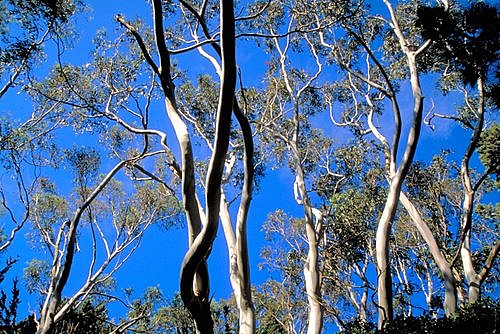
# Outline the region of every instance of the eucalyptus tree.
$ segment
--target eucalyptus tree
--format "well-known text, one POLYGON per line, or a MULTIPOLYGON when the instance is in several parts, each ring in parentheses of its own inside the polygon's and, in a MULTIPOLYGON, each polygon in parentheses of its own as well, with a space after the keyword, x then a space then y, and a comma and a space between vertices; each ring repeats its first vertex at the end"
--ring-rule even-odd
POLYGON ((48 108, 46 123, 72 125, 74 130, 87 135, 94 132, 102 134, 102 141, 110 145, 91 150, 70 147, 59 149, 59 153, 67 158, 69 170, 73 171, 74 186, 71 194, 61 193, 53 182, 46 177, 39 179, 35 193, 30 199, 32 208, 30 219, 33 226, 35 241, 45 248, 51 258, 44 278, 42 271, 27 269, 25 275, 32 285, 44 298, 38 329, 39 333, 50 332, 56 322, 91 295, 106 287, 117 270, 122 267, 138 247, 147 228, 156 222, 163 221, 166 225, 175 220, 178 208, 176 197, 166 181, 157 183, 164 168, 150 173, 142 165, 143 160, 154 161, 155 157, 164 153, 149 143, 147 124, 152 89, 131 85, 140 70, 140 66, 133 66, 133 56, 123 57, 112 47, 103 54, 98 46, 95 53, 95 62, 81 66, 57 65, 46 80, 31 86, 30 90, 35 97, 42 113, 48 108), (88 258, 80 260, 88 266, 83 281, 75 282, 78 286, 72 295, 63 297, 63 290, 66 286, 83 243, 89 248, 88 258), (109 154, 106 165, 114 165, 102 174, 100 150, 109 154), (112 121, 122 128, 132 130, 126 135, 107 121, 112 121), (88 239, 77 237, 80 231, 88 232, 88 239), (132 124, 139 120, 139 128, 132 124), (105 131, 108 125, 112 126, 109 132, 105 131), (138 97, 145 97, 139 103, 138 97))
POLYGON ((278 163, 287 163, 295 179, 292 188, 296 202, 304 211, 303 221, 308 246, 303 269, 306 294, 308 302, 308 333, 320 333, 323 325, 322 282, 320 267, 320 246, 324 225, 324 213, 322 208, 314 204, 312 199, 315 195, 311 189, 313 176, 320 172, 321 167, 317 168, 319 163, 325 157, 333 142, 312 126, 312 118, 322 109, 317 87, 323 68, 316 46, 316 37, 311 32, 332 24, 336 17, 317 24, 307 14, 312 8, 309 3, 300 1, 273 3, 263 16, 254 21, 254 25, 258 30, 257 36, 264 38, 267 49, 272 56, 267 72, 265 96, 266 101, 256 124, 262 135, 261 144, 273 151, 278 163), (307 62, 311 65, 300 69, 294 61, 307 62))
MULTIPOLYGON (((374 247, 376 224, 379 212, 383 206, 386 193, 383 170, 376 158, 379 153, 366 143, 354 143, 334 148, 328 145, 314 165, 320 166, 319 171, 312 173, 314 168, 308 170, 311 183, 310 187, 324 204, 324 223, 319 252, 321 259, 319 270, 322 280, 322 306, 324 310, 324 325, 328 328, 334 324, 340 329, 346 328, 347 324, 355 319, 365 322, 372 321, 376 309, 370 299, 377 289, 370 278, 371 264, 374 257, 374 247)), ((301 265, 307 258, 308 246, 303 217, 293 217, 281 210, 277 210, 269 215, 263 226, 269 244, 261 252, 264 261, 261 265, 263 270, 267 270, 274 276, 257 289, 258 295, 264 294, 272 297, 264 299, 256 299, 259 323, 263 321, 260 312, 261 308, 265 310, 265 324, 271 328, 278 328, 284 333, 305 332, 308 324, 305 316, 307 305, 301 296, 305 288, 305 282, 301 277, 301 265)), ((309 141, 309 157, 314 156, 312 143, 326 144, 320 140, 309 141)))
MULTIPOLYGON (((358 3, 358 12, 341 21, 340 28, 346 38, 336 38, 334 28, 318 31, 321 46, 327 50, 330 57, 347 75, 345 91, 348 95, 339 101, 349 101, 353 106, 345 109, 340 121, 334 113, 335 94, 326 97, 334 123, 342 125, 350 125, 358 135, 366 135, 370 133, 379 141, 383 148, 387 179, 390 187, 378 225, 376 237, 376 252, 378 279, 377 289, 378 293, 379 328, 383 327, 385 323, 393 318, 392 281, 390 268, 389 245, 391 229, 395 217, 403 183, 414 157, 420 133, 423 110, 423 98, 418 64, 432 40, 424 40, 417 34, 413 33, 411 4, 402 4, 395 9, 389 1, 384 1, 386 15, 374 12, 368 7, 364 10, 360 10, 362 4, 358 3), (385 109, 382 101, 386 101, 393 116, 393 124, 392 141, 387 140, 387 135, 376 127, 374 117, 385 109), (399 86, 404 80, 410 84, 414 102, 408 108, 402 105, 398 93, 399 86), (408 134, 403 153, 401 152, 403 144, 401 140, 403 124, 403 115, 411 115, 408 134), (398 161, 400 154, 402 158, 398 161)), ((318 25, 321 21, 323 13, 315 15, 318 25)), ((335 8, 324 7, 327 14, 335 8)))
MULTIPOLYGON (((421 219, 425 220, 431 230, 444 257, 450 264, 459 249, 459 244, 461 232, 460 226, 462 198, 462 181, 459 165, 452 160, 449 153, 444 152, 435 156, 430 163, 419 162, 415 164, 409 174, 406 187, 408 199, 413 205, 421 219)), ((477 223, 473 229, 476 246, 474 250, 474 257, 479 265, 489 267, 491 263, 491 246, 495 244, 497 234, 491 220, 494 214, 493 204, 488 203, 488 194, 494 186, 492 181, 487 181, 475 194, 475 208, 474 218, 477 223)), ((467 299, 464 287, 464 280, 461 263, 456 263, 452 268, 452 273, 457 283, 457 295, 460 306, 465 306, 467 299)), ((426 298, 428 303, 432 304, 440 298, 439 291, 434 285, 432 278, 427 275, 427 285, 426 298)), ((497 279, 494 271, 489 284, 494 284, 497 279)), ((471 170, 473 176, 478 174, 475 170, 471 170)), ((429 263, 431 271, 433 266, 429 263)), ((426 264, 422 260, 422 265, 426 264)))
MULTIPOLYGON (((70 40, 75 37, 72 30, 72 17, 81 5, 79 1, 57 1, 49 3, 42 1, 23 1, 8 0, 0 2, 0 99, 13 87, 23 87, 28 80, 21 80, 26 79, 33 68, 37 67, 44 57, 43 50, 48 41, 55 41, 59 43, 70 40)), ((0 250, 5 250, 13 241, 17 233, 24 227, 29 215, 29 198, 34 189, 35 180, 28 178, 23 170, 30 169, 35 170, 39 167, 46 164, 46 156, 50 154, 48 144, 47 135, 52 129, 40 125, 40 121, 43 116, 34 114, 25 118, 15 108, 9 109, 6 105, 1 107, 3 114, 0 129, 0 154, 3 167, 2 174, 2 184, 0 188, 2 213, 5 217, 2 232, 0 250), (18 203, 24 208, 23 212, 19 214, 13 203, 18 203), (14 118, 7 116, 16 110, 14 118), (15 187, 18 191, 8 191, 15 187), (16 196, 8 196, 14 192, 16 196), (13 181, 7 183, 8 178, 13 181)), ((16 92, 21 93, 19 88, 16 92)))
POLYGON ((483 187, 490 175, 498 175, 498 163, 491 159, 491 153, 498 150, 498 137, 490 135, 495 132, 495 124, 490 132, 485 130, 489 124, 485 122, 488 111, 494 112, 498 110, 498 77, 495 73, 498 69, 499 29, 500 15, 497 8, 481 2, 474 2, 464 9, 457 5, 446 11, 439 7, 419 7, 418 23, 424 35, 436 41, 432 46, 433 55, 436 66, 443 71, 441 81, 444 92, 458 91, 463 94, 463 107, 450 114, 434 110, 428 119, 436 117, 454 120, 467 129, 473 130, 462 158, 460 169, 463 187, 463 197, 461 217, 461 234, 457 252, 451 261, 455 263, 460 253, 465 277, 469 283, 468 294, 469 303, 479 300, 481 285, 487 277, 500 250, 500 243, 497 236, 493 238, 487 260, 479 273, 475 269, 471 241, 475 207, 475 196, 479 189, 483 187), (471 160, 475 155, 479 155, 484 165, 484 171, 475 177, 471 172, 471 160), (484 138, 489 139, 487 144, 484 138))
POLYGON ((283 211, 279 209, 269 214, 262 227, 267 241, 266 246, 261 249, 262 262, 259 266, 273 275, 273 278, 266 281, 257 288, 256 295, 256 306, 259 322, 259 333, 272 329, 277 332, 288 333, 302 333, 308 330, 308 301, 304 298, 305 284, 303 277, 303 263, 307 259, 308 247, 303 218, 292 217, 283 211))
POLYGON ((369 276, 370 267, 374 260, 374 248, 376 225, 379 213, 383 206, 386 193, 386 187, 383 176, 383 169, 377 161, 378 153, 369 143, 361 141, 343 145, 336 148, 331 159, 331 164, 328 168, 329 173, 322 174, 317 180, 315 187, 328 204, 329 208, 325 227, 324 266, 322 270, 324 281, 325 309, 330 313, 334 314, 338 327, 343 328, 347 322, 357 319, 363 322, 371 321, 375 310, 370 298, 376 290, 369 276))
MULTIPOLYGON (((225 162, 225 170, 221 185, 221 195, 220 216, 228 248, 229 262, 229 275, 235 298, 240 312, 239 323, 239 333, 255 333, 255 312, 252 301, 250 283, 250 275, 247 238, 247 222, 254 184, 255 166, 255 157, 252 131, 247 115, 251 115, 253 106, 249 102, 244 89, 240 68, 239 72, 240 94, 234 98, 233 105, 234 115, 241 129, 241 136, 234 129, 231 133, 230 151, 225 162), (243 155, 243 175, 242 188, 233 199, 228 198, 228 186, 231 182, 240 184, 241 172, 237 170, 236 157, 243 155), (241 195, 235 226, 233 224, 229 209, 230 203, 234 202, 241 195)), ((187 87, 187 94, 180 94, 187 97, 182 99, 180 111, 185 119, 193 126, 193 133, 201 137, 209 150, 214 152, 214 148, 211 144, 215 132, 213 127, 215 116, 212 106, 217 104, 217 94, 214 94, 214 86, 206 75, 199 78, 198 84, 195 93, 191 93, 192 87, 187 87)), ((200 55, 211 63, 220 80, 223 78, 221 44, 216 42, 217 29, 210 30, 213 13, 207 10, 208 2, 202 2, 198 9, 192 4, 181 0, 182 7, 187 11, 184 16, 185 22, 194 41, 199 44, 196 48, 200 55), (202 39, 209 42, 212 53, 207 51, 201 42, 202 39)), ((264 5, 248 15, 235 18, 235 25, 241 26, 259 16, 267 6, 264 5)))

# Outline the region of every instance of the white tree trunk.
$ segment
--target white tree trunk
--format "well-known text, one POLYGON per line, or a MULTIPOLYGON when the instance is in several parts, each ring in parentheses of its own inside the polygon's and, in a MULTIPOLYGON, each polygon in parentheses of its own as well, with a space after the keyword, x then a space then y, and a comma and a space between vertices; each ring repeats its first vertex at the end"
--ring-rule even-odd
POLYGON ((386 322, 392 320, 393 316, 392 289, 392 279, 390 270, 389 249, 389 245, 390 231, 396 210, 399 197, 399 189, 397 180, 393 180, 393 183, 391 183, 385 206, 378 224, 376 234, 376 246, 377 282, 377 290, 378 302, 377 306, 379 315, 378 318, 378 327, 382 329, 386 322))
POLYGON ((408 198, 404 192, 401 192, 400 196, 400 200, 412 219, 420 234, 426 243, 433 258, 440 272, 445 285, 445 292, 444 309, 447 317, 456 312, 457 298, 456 282, 449 263, 442 254, 432 232, 420 215, 418 211, 408 198))
POLYGON ((249 281, 249 277, 245 278, 245 272, 242 267, 243 260, 239 259, 241 251, 238 251, 239 247, 236 240, 236 236, 233 229, 229 212, 228 204, 224 193, 221 194, 221 208, 220 215, 223 229, 228 247, 229 261, 229 271, 231 284, 239 312, 239 334, 254 334, 256 329, 255 324, 255 309, 254 309, 251 297, 251 290, 246 288, 245 280, 249 281))
POLYGON ((460 252, 466 280, 468 281, 468 303, 474 303, 480 299, 480 289, 481 281, 480 277, 474 268, 474 264, 470 247, 470 241, 472 225, 472 215, 474 207, 474 199, 475 191, 470 177, 469 164, 472 155, 475 151, 483 129, 484 117, 484 89, 482 79, 480 75, 477 80, 477 84, 479 97, 478 108, 476 112, 478 118, 470 141, 462 160, 461 171, 462 181, 464 189, 464 197, 462 209, 462 236, 460 252))
MULTIPOLYGON (((323 309, 321 305, 321 280, 319 270, 319 263, 318 248, 319 244, 318 235, 320 235, 319 230, 321 230, 322 218, 319 212, 316 216, 316 224, 314 223, 313 214, 313 210, 305 187, 303 170, 300 164, 297 162, 296 175, 296 180, 294 185, 295 195, 298 204, 303 206, 305 214, 305 226, 308 245, 308 252, 304 267, 304 277, 309 309, 307 334, 317 334, 321 333, 323 322, 323 309)), ((297 154, 296 146, 294 150, 297 154)))

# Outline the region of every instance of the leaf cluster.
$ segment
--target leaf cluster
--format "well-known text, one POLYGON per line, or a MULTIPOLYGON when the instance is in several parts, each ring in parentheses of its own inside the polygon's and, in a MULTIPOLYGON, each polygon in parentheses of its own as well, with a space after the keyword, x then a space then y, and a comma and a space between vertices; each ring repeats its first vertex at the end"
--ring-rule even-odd
POLYGON ((423 38, 433 40, 433 47, 429 52, 434 55, 437 61, 446 64, 450 64, 460 72, 464 83, 474 86, 479 77, 493 80, 499 65, 500 35, 500 14, 498 8, 482 2, 474 2, 466 8, 461 8, 457 6, 453 6, 447 11, 442 7, 419 6, 417 13, 418 17, 416 21, 417 26, 421 28, 423 38))
POLYGON ((394 334, 398 333, 407 334, 441 333, 446 334, 461 332, 465 333, 490 334, 496 333, 497 327, 497 320, 500 314, 499 300, 485 299, 480 302, 464 307, 458 310, 456 314, 450 317, 444 317, 436 319, 429 314, 424 314, 420 316, 412 316, 406 317, 402 315, 397 316, 393 321, 388 323, 383 331, 377 331, 375 325, 358 320, 352 322, 347 325, 345 330, 338 333, 353 334, 366 334, 373 333, 394 334))
POLYGON ((497 179, 500 172, 500 124, 496 122, 487 129, 482 132, 480 139, 478 143, 477 151, 479 155, 481 161, 489 173, 496 175, 497 179))

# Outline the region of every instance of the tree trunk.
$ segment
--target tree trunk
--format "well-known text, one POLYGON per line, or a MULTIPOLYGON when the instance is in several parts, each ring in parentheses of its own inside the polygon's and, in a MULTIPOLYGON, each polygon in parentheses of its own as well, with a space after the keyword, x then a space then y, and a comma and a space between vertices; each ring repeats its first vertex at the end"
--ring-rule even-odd
POLYGON ((474 303, 480 299, 480 290, 481 280, 474 268, 474 264, 470 247, 470 242, 472 223, 472 215, 474 207, 474 199, 475 191, 470 177, 469 164, 472 155, 476 149, 483 128, 484 118, 484 90, 482 77, 478 76, 477 83, 479 98, 477 114, 478 118, 469 144, 462 160, 461 171, 462 181, 464 189, 464 197, 462 209, 462 234, 460 250, 465 277, 468 283, 468 298, 469 303, 474 303))
POLYGON ((59 245, 66 226, 61 226, 59 232, 56 242, 57 247, 53 250, 54 257, 52 265, 50 287, 42 309, 37 334, 45 334, 51 331, 54 324, 54 318, 57 310, 60 305, 63 290, 66 285, 68 279, 72 268, 76 244, 77 229, 82 215, 95 199, 102 191, 119 170, 134 159, 126 161, 122 161, 115 165, 81 205, 75 213, 73 219, 67 222, 69 227, 68 232, 68 242, 65 249, 59 250, 59 245), (64 260, 60 257, 63 252, 64 260))
POLYGON ((309 223, 306 227, 308 238, 309 249, 307 259, 304 268, 304 273, 306 289, 309 307, 308 326, 307 334, 317 334, 321 333, 323 322, 323 312, 321 304, 321 290, 319 273, 318 268, 318 256, 317 245, 318 243, 315 237, 315 233, 309 223))
MULTIPOLYGON (((423 107, 423 100, 415 58, 417 53, 408 50, 406 44, 403 48, 407 57, 408 64, 410 71, 410 79, 414 101, 412 124, 408 135, 406 147, 402 160, 395 174, 390 181, 390 186, 389 191, 382 215, 379 222, 376 235, 376 250, 378 274, 378 304, 379 314, 378 325, 379 329, 383 328, 386 322, 393 319, 392 280, 390 271, 389 246, 390 231, 397 208, 397 204, 399 200, 402 184, 414 157, 420 133, 423 107)), ((396 33, 400 35, 400 29, 395 29, 396 33)), ((392 149, 397 150, 394 146, 392 149)))
POLYGON ((206 222, 201 232, 196 238, 186 254, 182 263, 180 282, 180 291, 183 302, 195 320, 197 330, 201 333, 213 333, 213 322, 210 315, 210 299, 200 300, 194 295, 193 288, 194 279, 199 267, 210 254, 213 242, 217 233, 221 201, 221 189, 223 172, 230 139, 231 119, 235 93, 236 77, 235 42, 234 5, 232 0, 220 0, 220 21, 222 64, 222 74, 217 111, 214 147, 207 172, 205 192, 206 212, 206 222))
MULTIPOLYGON (((249 276, 242 268, 242 264, 245 265, 245 261, 241 258, 246 254, 248 256, 247 252, 242 251, 241 246, 237 245, 236 238, 231 222, 228 206, 224 193, 221 194, 221 207, 220 216, 228 248, 229 258, 229 265, 230 281, 239 312, 239 333, 244 334, 251 334, 255 333, 255 310, 252 302, 249 276)), ((248 260, 246 262, 248 265, 248 260)))
MULTIPOLYGON (((297 159, 296 178, 295 184, 296 190, 295 189, 297 202, 303 206, 305 214, 305 226, 308 245, 308 252, 304 267, 304 276, 309 309, 307 334, 317 334, 321 333, 323 322, 323 309, 321 305, 321 282, 319 270, 319 261, 318 248, 319 244, 318 237, 319 234, 313 220, 313 210, 305 187, 303 170, 299 159, 297 159)), ((322 219, 318 218, 316 223, 319 229, 321 229, 322 219)), ((298 150, 296 146, 292 144, 295 154, 298 155, 298 150)))
POLYGON ((463 243, 461 249, 462 260, 464 269, 464 273, 468 283, 468 303, 474 303, 480 300, 481 292, 480 290, 481 286, 479 275, 475 271, 470 248, 470 229, 466 235, 463 243))
POLYGON ((255 309, 252 300, 248 247, 247 230, 247 223, 250 204, 252 198, 254 177, 254 146, 250 124, 246 116, 242 113, 235 98, 233 109, 242 130, 244 142, 244 183, 242 191, 241 200, 237 216, 236 229, 236 256, 238 267, 239 280, 240 282, 237 297, 237 302, 240 314, 239 323, 239 334, 254 334, 256 330, 256 324, 255 309))
POLYGON ((397 204, 399 198, 400 182, 393 180, 390 187, 385 206, 376 231, 376 245, 377 281, 377 290, 378 302, 377 307, 379 312, 378 321, 378 329, 383 328, 387 322, 393 320, 392 286, 392 277, 390 271, 389 244, 390 232, 392 222, 396 212, 397 204))
MULTIPOLYGON (((379 307, 378 328, 382 329, 387 321, 393 320, 392 282, 389 264, 390 263, 389 252, 389 242, 391 226, 395 215, 403 181, 413 160, 417 146, 421 128, 423 105, 423 99, 416 61, 416 57, 429 47, 431 41, 427 41, 417 50, 410 50, 406 39, 399 25, 399 23, 391 3, 387 0, 383 0, 390 13, 391 19, 391 24, 393 31, 397 37, 402 52, 405 54, 409 70, 413 99, 413 113, 411 127, 408 134, 406 146, 401 162, 395 173, 391 173, 389 193, 386 202, 377 230, 376 237, 376 250, 378 274, 378 287, 379 307)), ((395 109, 396 123, 395 125, 396 129, 391 150, 391 166, 395 164, 399 145, 399 139, 401 128, 399 110, 396 103, 395 109)))
POLYGON ((412 219, 421 236, 426 243, 433 258, 440 272, 445 285, 445 292, 444 309, 447 316, 451 315, 456 312, 457 298, 456 282, 452 272, 451 267, 447 260, 444 257, 429 227, 423 220, 418 211, 407 197, 405 193, 401 191, 400 200, 412 219))

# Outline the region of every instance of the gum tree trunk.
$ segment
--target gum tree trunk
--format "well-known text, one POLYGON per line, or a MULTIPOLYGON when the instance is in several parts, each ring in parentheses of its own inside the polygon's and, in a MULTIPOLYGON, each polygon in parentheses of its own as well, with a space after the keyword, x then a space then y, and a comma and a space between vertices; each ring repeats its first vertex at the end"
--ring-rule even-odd
POLYGON ((446 260, 441 251, 432 232, 420 215, 418 211, 407 197, 405 193, 401 191, 400 200, 412 219, 420 234, 428 246, 430 252, 439 270, 445 285, 445 295, 444 306, 445 314, 449 316, 455 313, 457 304, 457 293, 456 282, 449 262, 446 260))

